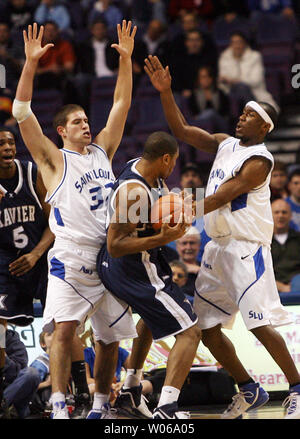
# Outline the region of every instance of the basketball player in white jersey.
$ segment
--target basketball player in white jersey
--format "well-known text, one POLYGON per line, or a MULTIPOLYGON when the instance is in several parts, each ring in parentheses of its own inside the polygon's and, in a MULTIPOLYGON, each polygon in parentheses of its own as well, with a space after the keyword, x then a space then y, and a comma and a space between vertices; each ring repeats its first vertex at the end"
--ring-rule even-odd
POLYGON ((198 323, 203 332, 203 342, 210 350, 214 356, 235 379, 240 391, 221 417, 228 419, 241 417, 245 411, 261 406, 268 401, 268 394, 249 375, 237 357, 234 346, 221 330, 222 326, 230 325, 236 313, 240 311, 246 326, 265 347, 286 376, 290 386, 290 395, 285 403, 288 407, 286 419, 300 418, 300 376, 283 338, 274 328, 278 326, 290 323, 288 312, 281 305, 275 281, 270 248, 273 232, 273 222, 270 201, 269 183, 273 164, 273 157, 268 151, 264 143, 265 136, 273 130, 277 120, 276 110, 268 104, 252 101, 246 104, 236 128, 236 138, 225 134, 211 134, 197 127, 191 126, 187 123, 175 102, 171 88, 171 78, 168 66, 164 68, 156 57, 149 56, 145 63, 145 69, 153 84, 160 93, 162 105, 170 128, 175 136, 184 142, 202 150, 216 155, 209 177, 204 202, 204 215, 206 233, 213 239, 205 247, 202 264, 196 282, 194 309, 199 318, 198 323))
POLYGON ((72 353, 72 343, 77 326, 81 327, 90 315, 97 342, 95 368, 96 392, 93 405, 99 408, 99 418, 109 416, 107 403, 115 370, 113 366, 119 340, 135 337, 136 333, 129 307, 106 292, 98 276, 96 269, 96 259, 99 249, 105 238, 106 200, 114 180, 111 161, 120 143, 131 102, 132 86, 132 70, 131 55, 133 50, 136 27, 131 32, 131 22, 117 26, 119 43, 111 45, 120 53, 119 70, 112 108, 105 126, 91 143, 90 127, 84 111, 80 106, 68 105, 58 112, 54 122, 58 132, 62 139, 64 147, 60 150, 44 135, 38 122, 30 107, 33 90, 33 82, 39 59, 52 45, 42 46, 43 26, 39 31, 36 23, 23 32, 24 37, 26 60, 19 82, 13 107, 13 115, 17 119, 23 139, 39 168, 47 191, 47 201, 51 204, 50 227, 56 237, 53 248, 49 254, 49 277, 46 304, 44 315, 44 330, 49 332, 54 328, 54 333, 50 356, 50 365, 52 384, 52 418, 68 418, 68 411, 65 404, 65 393, 70 374, 70 368, 72 353))

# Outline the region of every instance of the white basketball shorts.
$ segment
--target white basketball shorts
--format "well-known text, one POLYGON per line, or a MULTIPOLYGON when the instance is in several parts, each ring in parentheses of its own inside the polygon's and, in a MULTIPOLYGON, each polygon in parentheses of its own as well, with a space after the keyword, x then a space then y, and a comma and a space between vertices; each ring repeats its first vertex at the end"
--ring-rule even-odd
POLYGON ((196 280, 194 302, 194 309, 198 317, 198 324, 201 329, 208 329, 220 324, 227 328, 237 312, 240 311, 248 331, 259 326, 271 325, 274 327, 288 324, 292 321, 288 313, 281 304, 275 280, 271 252, 269 248, 263 245, 256 243, 231 239, 224 239, 219 242, 212 240, 206 245, 202 260, 201 267, 196 280))
POLYGON ((97 249, 89 248, 78 248, 73 245, 55 246, 48 252, 48 260, 49 270, 46 303, 43 318, 43 330, 47 332, 53 332, 55 322, 76 321, 78 325, 77 332, 82 334, 86 320, 90 318, 96 340, 101 340, 106 344, 118 341, 138 337, 132 317, 130 307, 122 301, 116 298, 103 286, 96 269, 97 249))

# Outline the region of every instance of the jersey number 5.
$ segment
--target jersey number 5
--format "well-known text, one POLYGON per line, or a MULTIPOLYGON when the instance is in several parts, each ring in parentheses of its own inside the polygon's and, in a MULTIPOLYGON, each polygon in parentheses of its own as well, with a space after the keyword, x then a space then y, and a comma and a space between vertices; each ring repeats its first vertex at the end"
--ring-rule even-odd
POLYGON ((15 247, 21 249, 21 248, 25 248, 27 245, 29 240, 28 237, 24 232, 24 230, 23 226, 19 226, 21 227, 18 227, 13 230, 13 239, 15 247))

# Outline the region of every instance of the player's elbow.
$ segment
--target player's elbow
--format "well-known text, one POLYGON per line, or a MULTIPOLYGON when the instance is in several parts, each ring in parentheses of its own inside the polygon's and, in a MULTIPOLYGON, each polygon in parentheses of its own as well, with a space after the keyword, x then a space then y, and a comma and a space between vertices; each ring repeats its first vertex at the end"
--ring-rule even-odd
POLYGON ((116 258, 123 256, 122 250, 120 245, 118 241, 116 240, 108 240, 107 243, 107 249, 111 257, 116 258))

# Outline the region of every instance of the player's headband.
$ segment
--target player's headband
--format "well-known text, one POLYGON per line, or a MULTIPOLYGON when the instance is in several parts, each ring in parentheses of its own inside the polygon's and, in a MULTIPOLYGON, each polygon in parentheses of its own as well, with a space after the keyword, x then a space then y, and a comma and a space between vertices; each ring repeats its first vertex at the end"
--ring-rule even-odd
POLYGON ((261 116, 264 121, 270 124, 269 133, 274 129, 274 124, 272 120, 265 110, 256 102, 254 101, 250 101, 245 105, 250 107, 254 110, 261 116))

